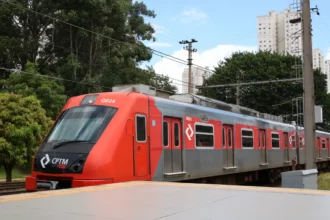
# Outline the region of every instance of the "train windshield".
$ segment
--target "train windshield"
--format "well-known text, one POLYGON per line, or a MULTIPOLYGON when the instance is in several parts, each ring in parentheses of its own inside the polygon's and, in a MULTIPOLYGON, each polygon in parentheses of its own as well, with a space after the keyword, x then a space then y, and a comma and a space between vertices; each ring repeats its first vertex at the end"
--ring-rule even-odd
POLYGON ((105 106, 82 106, 80 107, 71 108, 63 112, 59 118, 48 136, 45 141, 46 143, 53 142, 80 141, 84 141, 88 142, 95 143, 101 135, 108 124, 115 114, 118 108, 109 107, 105 106))

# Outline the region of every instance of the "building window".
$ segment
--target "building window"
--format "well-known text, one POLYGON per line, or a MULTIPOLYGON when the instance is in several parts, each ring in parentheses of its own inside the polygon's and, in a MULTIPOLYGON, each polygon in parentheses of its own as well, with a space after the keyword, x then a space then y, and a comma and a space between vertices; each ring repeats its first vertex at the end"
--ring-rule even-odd
POLYGON ((241 132, 242 147, 245 148, 253 148, 254 144, 253 131, 249 129, 242 129, 241 132))
POLYGON ((280 137, 278 133, 272 133, 272 148, 280 148, 280 137))
POLYGON ((195 141, 196 147, 214 147, 214 132, 213 125, 207 125, 195 124, 195 131, 196 137, 195 141))

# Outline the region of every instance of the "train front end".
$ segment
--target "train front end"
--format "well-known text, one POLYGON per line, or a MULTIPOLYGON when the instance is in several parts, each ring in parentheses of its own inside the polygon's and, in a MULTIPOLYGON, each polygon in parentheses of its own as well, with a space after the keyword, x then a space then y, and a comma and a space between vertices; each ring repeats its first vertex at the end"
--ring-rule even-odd
POLYGON ((112 183, 111 179, 104 176, 104 170, 98 168, 98 166, 105 167, 106 160, 102 160, 102 152, 98 153, 93 152, 94 148, 105 149, 101 140, 109 128, 109 125, 116 114, 118 109, 116 106, 112 106, 111 100, 100 97, 100 93, 91 95, 81 96, 71 98, 65 105, 52 128, 41 145, 36 154, 32 166, 32 171, 31 176, 26 177, 26 190, 29 191, 70 188, 101 184, 112 183), (97 162, 94 158, 99 158, 102 162, 97 162), (90 153, 93 153, 93 157, 89 160, 90 153))

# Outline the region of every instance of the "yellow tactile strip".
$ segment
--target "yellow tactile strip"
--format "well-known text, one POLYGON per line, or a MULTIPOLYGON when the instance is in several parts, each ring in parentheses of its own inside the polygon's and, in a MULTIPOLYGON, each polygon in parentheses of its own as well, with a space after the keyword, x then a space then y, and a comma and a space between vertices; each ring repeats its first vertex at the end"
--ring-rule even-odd
POLYGON ((177 187, 179 186, 182 187, 212 188, 227 189, 231 190, 252 191, 274 192, 281 193, 294 193, 299 194, 322 195, 330 195, 330 191, 301 189, 283 188, 261 187, 244 186, 226 185, 204 184, 181 183, 167 182, 139 181, 134 182, 130 182, 110 184, 105 185, 95 186, 76 188, 61 190, 48 191, 40 192, 29 193, 14 195, 0 197, 0 202, 7 202, 25 200, 39 198, 43 198, 53 196, 67 195, 72 194, 86 192, 91 192, 111 189, 118 188, 122 188, 131 186, 144 185, 170 186, 177 187))

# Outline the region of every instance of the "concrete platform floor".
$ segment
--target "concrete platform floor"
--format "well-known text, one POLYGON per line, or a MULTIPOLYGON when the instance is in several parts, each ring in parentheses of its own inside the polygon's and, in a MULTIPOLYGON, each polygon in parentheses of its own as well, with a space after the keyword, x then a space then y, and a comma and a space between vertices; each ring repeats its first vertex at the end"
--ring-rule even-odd
POLYGON ((167 220, 198 220, 222 219, 227 220, 233 219, 248 220, 280 220, 293 219, 306 220, 316 219, 321 220, 330 219, 330 192, 324 191, 253 187, 218 185, 193 184, 158 182, 129 182, 107 185, 61 190, 31 193, 0 197, 0 220, 38 219, 49 220, 84 220, 125 219, 154 220, 158 219, 167 220))

